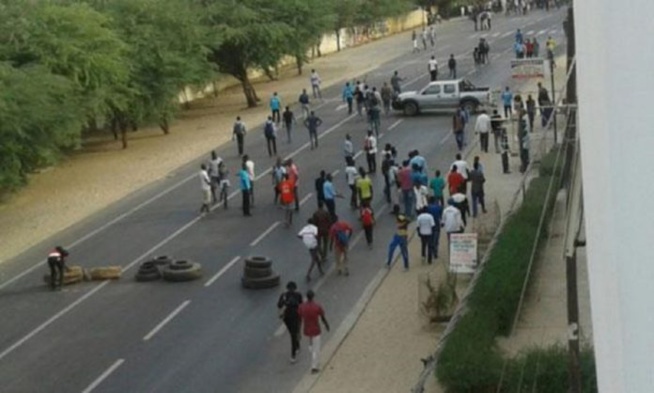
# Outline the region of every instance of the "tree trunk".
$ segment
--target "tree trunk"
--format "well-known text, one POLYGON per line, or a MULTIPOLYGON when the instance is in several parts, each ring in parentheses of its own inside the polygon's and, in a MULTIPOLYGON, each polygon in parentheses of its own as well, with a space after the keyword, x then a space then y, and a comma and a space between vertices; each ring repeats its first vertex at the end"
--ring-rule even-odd
POLYGON ((128 145, 127 130, 127 125, 123 122, 121 122, 121 127, 122 145, 123 149, 127 149, 128 145))
POLYGON ((118 115, 114 114, 111 119, 111 122, 110 127, 114 137, 114 140, 118 141, 118 121, 117 116, 118 115))
POLYGON ((341 42, 340 29, 336 29, 335 34, 336 32, 337 50, 339 53, 341 50, 341 42))
POLYGON ((216 99, 218 96, 218 86, 215 80, 212 81, 213 90, 213 94, 216 99))
POLYGON ((256 94, 256 92, 247 75, 247 71, 243 70, 237 78, 241 81, 242 88, 245 95, 248 107, 252 108, 257 106, 257 102, 259 99, 256 94))
POLYGON ((317 56, 320 57, 322 56, 321 50, 320 48, 322 40, 322 36, 318 41, 316 45, 317 56))
POLYGON ((298 75, 302 75, 304 61, 302 57, 303 56, 297 56, 297 55, 295 56, 297 71, 298 71, 298 75))
POLYGON ((159 125, 165 135, 168 135, 169 133, 169 124, 168 119, 164 116, 163 116, 160 121, 159 125))

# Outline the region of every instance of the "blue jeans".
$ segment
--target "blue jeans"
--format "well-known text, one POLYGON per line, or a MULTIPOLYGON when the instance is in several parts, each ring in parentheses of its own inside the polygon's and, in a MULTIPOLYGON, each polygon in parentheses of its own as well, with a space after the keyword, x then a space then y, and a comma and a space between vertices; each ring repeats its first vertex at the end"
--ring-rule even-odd
POLYGON ((433 254, 434 258, 438 258, 439 245, 440 231, 440 227, 438 223, 434 229, 432 237, 433 247, 433 254))
POLYGON ((413 217, 413 212, 415 204, 413 200, 414 194, 413 188, 409 190, 402 190, 402 197, 404 205, 404 215, 410 218, 413 217))
POLYGON ((459 150, 463 150, 464 138, 464 134, 463 130, 459 130, 461 131, 456 131, 454 132, 455 136, 455 140, 458 148, 459 150))
POLYGON ((482 208, 482 211, 486 211, 485 207, 484 194, 485 193, 471 193, 472 197, 472 215, 473 217, 477 217, 478 211, 478 204, 480 204, 482 208))
POLYGON ((390 266, 392 261, 395 250, 399 245, 400 251, 403 258, 404 267, 408 270, 408 259, 407 238, 404 236, 400 236, 395 234, 389 246, 387 266, 390 266))

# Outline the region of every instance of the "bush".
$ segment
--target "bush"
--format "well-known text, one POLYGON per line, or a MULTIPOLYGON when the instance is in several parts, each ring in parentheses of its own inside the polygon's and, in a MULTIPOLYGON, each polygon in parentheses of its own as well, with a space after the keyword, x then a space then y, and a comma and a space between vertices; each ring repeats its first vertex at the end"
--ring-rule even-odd
MULTIPOLYGON (((444 344, 436 372, 437 377, 450 393, 469 392, 495 392, 499 383, 504 361, 497 347, 495 338, 499 335, 509 335, 515 318, 528 268, 542 213, 545 207, 544 223, 548 223, 555 200, 554 194, 547 200, 547 193, 551 180, 556 187, 562 160, 556 163, 556 151, 552 151, 541 160, 540 177, 531 180, 522 205, 510 216, 496 242, 472 292, 468 301, 468 311, 461 319, 444 344)), ((531 386, 538 382, 538 392, 562 392, 567 390, 567 352, 558 346, 553 348, 531 350, 508 362, 503 391, 510 392, 519 391, 518 385, 531 386), (536 363, 540 364, 538 374, 534 373, 536 363)), ((595 382, 592 350, 586 350, 582 357, 582 365, 587 391, 591 393, 595 382)), ((544 227, 540 232, 541 239, 547 235, 544 227)))

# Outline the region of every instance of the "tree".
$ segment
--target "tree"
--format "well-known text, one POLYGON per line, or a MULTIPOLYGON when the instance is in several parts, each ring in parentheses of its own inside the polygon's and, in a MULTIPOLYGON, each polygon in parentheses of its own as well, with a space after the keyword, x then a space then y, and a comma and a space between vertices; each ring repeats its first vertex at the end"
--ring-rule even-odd
POLYGON ((334 0, 330 2, 332 6, 333 24, 333 28, 335 32, 337 41, 337 51, 341 51, 341 30, 347 28, 353 27, 355 22, 355 14, 358 8, 358 4, 357 0, 334 0))
POLYGON ((210 46, 209 59, 217 65, 220 71, 233 76, 241 83, 248 107, 255 107, 259 99, 248 75, 248 71, 252 69, 270 70, 275 68, 286 52, 287 42, 294 33, 293 29, 285 22, 276 17, 276 9, 283 0, 242 0, 238 1, 212 0, 198 0, 204 8, 204 22, 212 31, 213 42, 210 46))

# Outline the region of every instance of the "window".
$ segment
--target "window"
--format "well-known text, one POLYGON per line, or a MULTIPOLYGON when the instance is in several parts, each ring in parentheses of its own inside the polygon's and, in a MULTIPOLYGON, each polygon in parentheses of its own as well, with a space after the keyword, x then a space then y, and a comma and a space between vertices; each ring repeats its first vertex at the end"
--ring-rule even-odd
POLYGON ((425 89, 422 94, 425 95, 429 95, 440 94, 440 86, 438 85, 432 85, 434 86, 430 86, 425 89))
POLYGON ((454 84, 448 84, 444 85, 444 90, 443 88, 444 93, 448 94, 452 94, 456 92, 456 85, 454 84))
POLYGON ((470 82, 467 80, 462 80, 460 83, 460 90, 463 91, 473 91, 475 90, 475 86, 470 82))

